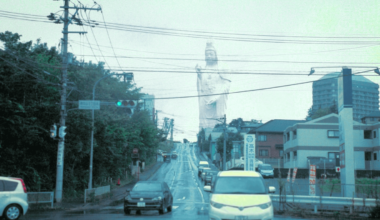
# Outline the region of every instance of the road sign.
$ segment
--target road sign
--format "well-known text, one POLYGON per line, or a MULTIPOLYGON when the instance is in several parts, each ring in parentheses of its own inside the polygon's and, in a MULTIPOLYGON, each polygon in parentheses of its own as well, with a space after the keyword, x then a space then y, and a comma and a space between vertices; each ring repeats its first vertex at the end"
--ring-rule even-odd
POLYGON ((94 110, 99 110, 100 108, 100 101, 96 100, 79 100, 79 109, 94 110))
POLYGON ((290 182, 290 177, 291 169, 289 168, 287 179, 287 182, 290 182))
POLYGON ((340 167, 336 167, 336 172, 340 172, 340 167))

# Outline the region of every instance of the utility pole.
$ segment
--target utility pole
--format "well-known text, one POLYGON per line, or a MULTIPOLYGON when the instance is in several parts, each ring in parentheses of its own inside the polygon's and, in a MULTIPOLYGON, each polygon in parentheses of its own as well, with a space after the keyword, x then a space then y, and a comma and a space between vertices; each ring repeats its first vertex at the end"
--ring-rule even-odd
POLYGON ((174 146, 173 141, 173 137, 174 123, 174 119, 171 119, 170 123, 171 131, 171 139, 170 137, 171 141, 171 147, 173 147, 174 146))
MULTIPOLYGON (((63 34, 61 54, 62 52, 62 61, 61 84, 61 91, 60 114, 60 122, 59 126, 65 128, 65 120, 67 115, 66 108, 66 98, 67 77, 68 55, 67 51, 68 43, 68 33, 75 33, 84 34, 88 32, 69 32, 68 29, 69 23, 72 23, 72 20, 76 21, 78 25, 81 21, 75 17, 79 9, 92 10, 101 10, 100 7, 96 9, 92 8, 76 7, 69 7, 69 0, 64 0, 64 6, 60 7, 64 9, 64 17, 63 19, 64 27, 62 32, 63 34), (69 8, 76 9, 76 11, 72 17, 73 18, 69 18, 69 8)), ((62 201, 63 177, 64 163, 64 147, 65 141, 64 137, 61 137, 58 142, 57 163, 56 185, 55 194, 55 201, 60 204, 62 201)), ((62 18, 56 18, 55 14, 51 13, 48 17, 50 21, 56 21, 55 23, 59 24, 62 20, 62 18)))
POLYGON ((225 113, 224 118, 222 118, 224 121, 224 139, 223 154, 223 171, 226 171, 226 142, 227 136, 226 132, 227 128, 226 123, 226 115, 225 113))

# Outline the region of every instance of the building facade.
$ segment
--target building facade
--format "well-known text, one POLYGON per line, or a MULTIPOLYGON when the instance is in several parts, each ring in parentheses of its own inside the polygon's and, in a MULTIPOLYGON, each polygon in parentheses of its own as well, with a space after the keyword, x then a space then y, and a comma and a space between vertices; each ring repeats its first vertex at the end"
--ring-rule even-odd
MULTIPOLYGON (((327 159, 335 159, 339 162, 339 122, 338 115, 333 113, 307 122, 297 123, 289 127, 285 130, 283 135, 284 143, 284 167, 287 168, 296 167, 301 168, 305 168, 309 167, 309 162, 308 157, 324 157, 327 159)), ((353 161, 355 169, 368 170, 380 170, 380 164, 378 158, 380 147, 379 133, 380 129, 380 123, 366 124, 355 121, 353 123, 354 147, 354 161, 353 161)))
MULTIPOLYGON (((366 115, 379 109, 379 86, 375 83, 362 76, 358 75, 353 75, 352 78, 353 116, 355 121, 360 121, 360 119, 366 115)), ((338 77, 341 72, 336 72, 327 74, 317 81, 313 83, 313 110, 315 111, 321 108, 327 108, 335 104, 337 107, 338 95, 338 77)))

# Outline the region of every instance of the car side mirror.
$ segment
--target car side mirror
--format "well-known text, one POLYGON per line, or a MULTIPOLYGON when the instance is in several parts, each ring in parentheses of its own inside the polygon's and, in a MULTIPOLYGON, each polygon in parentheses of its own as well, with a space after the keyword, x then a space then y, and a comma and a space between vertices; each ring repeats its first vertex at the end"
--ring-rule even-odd
POLYGON ((269 193, 275 193, 276 189, 275 187, 271 186, 269 186, 269 193))
POLYGON ((207 192, 211 192, 211 186, 204 186, 204 191, 207 192))

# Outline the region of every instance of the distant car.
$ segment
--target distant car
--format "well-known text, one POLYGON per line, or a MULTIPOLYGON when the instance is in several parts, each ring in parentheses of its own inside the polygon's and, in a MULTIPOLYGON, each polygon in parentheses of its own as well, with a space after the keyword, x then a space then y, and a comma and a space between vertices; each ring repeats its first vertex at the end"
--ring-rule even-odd
POLYGON ((210 170, 211 172, 211 168, 205 167, 202 169, 201 177, 200 175, 201 179, 201 181, 203 181, 205 176, 205 172, 209 171, 210 170))
POLYGON ((211 192, 209 198, 209 205, 208 209, 209 219, 273 219, 274 215, 273 207, 270 195, 270 193, 275 193, 276 188, 271 186, 267 187, 261 175, 254 171, 220 171, 216 177, 214 187, 208 186, 204 186, 204 190, 207 192, 211 192))
POLYGON ((262 176, 263 178, 267 177, 274 178, 274 171, 273 167, 269 164, 259 164, 258 167, 258 171, 262 176))
POLYGON ((163 156, 167 155, 167 152, 166 151, 162 151, 161 154, 163 156))
POLYGON ((166 162, 170 163, 171 162, 171 158, 170 155, 166 154, 163 156, 163 161, 166 162))
POLYGON ((216 177, 219 171, 207 170, 205 173, 204 181, 204 185, 212 185, 213 179, 216 179, 213 177, 216 177))
POLYGON ((172 159, 177 159, 178 155, 174 153, 172 153, 171 156, 172 159))
POLYGON ((26 186, 23 179, 19 178, 1 177, 0 175, 0 216, 8 220, 16 220, 27 213, 28 209, 27 195, 27 191, 26 186))
POLYGON ((164 214, 166 210, 170 213, 172 211, 173 201, 173 197, 171 192, 166 182, 154 181, 140 181, 135 184, 132 190, 127 190, 127 195, 124 199, 124 210, 125 214, 130 214, 131 210, 137 210, 137 214, 141 214, 141 210, 158 210, 160 214, 164 214))

